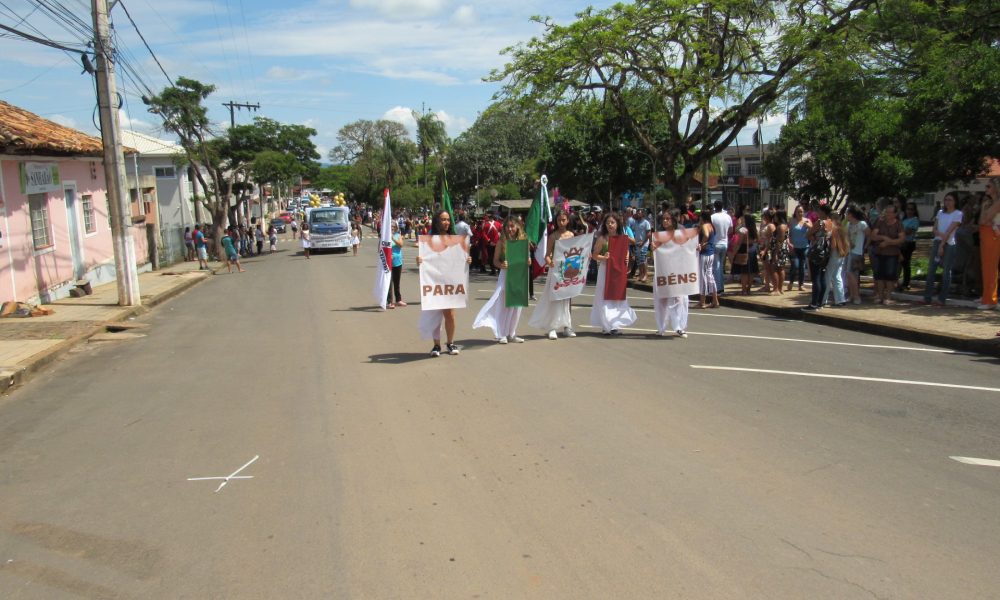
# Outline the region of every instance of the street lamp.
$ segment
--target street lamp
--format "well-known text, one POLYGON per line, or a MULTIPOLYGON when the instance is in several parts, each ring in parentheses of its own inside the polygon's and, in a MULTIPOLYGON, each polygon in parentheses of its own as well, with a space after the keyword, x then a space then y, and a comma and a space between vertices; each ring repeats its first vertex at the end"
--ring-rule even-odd
POLYGON ((652 182, 650 191, 651 201, 651 208, 655 210, 656 202, 655 196, 656 188, 656 159, 648 153, 639 149, 630 147, 623 143, 619 143, 620 148, 639 152, 647 156, 651 160, 652 174, 652 182))

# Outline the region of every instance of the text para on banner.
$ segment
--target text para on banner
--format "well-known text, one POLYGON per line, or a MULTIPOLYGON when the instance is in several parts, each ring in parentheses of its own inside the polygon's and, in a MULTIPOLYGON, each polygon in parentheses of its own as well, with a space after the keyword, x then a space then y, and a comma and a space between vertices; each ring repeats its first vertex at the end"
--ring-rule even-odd
POLYGON ((418 239, 418 254, 422 260, 420 269, 421 310, 434 310, 466 307, 468 303, 469 267, 467 260, 469 256, 469 245, 468 236, 460 235, 421 235, 418 239))
POLYGON ((22 194, 31 194, 55 192, 61 191, 61 183, 58 162, 20 162, 19 167, 19 174, 22 194))
POLYGON ((594 233, 584 235, 556 241, 553 250, 553 265, 550 269, 549 279, 552 283, 552 298, 556 300, 564 300, 578 296, 584 291, 591 253, 593 247, 594 233))
POLYGON ((658 232, 653 235, 655 273, 654 286, 654 297, 665 298, 699 294, 698 229, 682 229, 672 232, 658 232))

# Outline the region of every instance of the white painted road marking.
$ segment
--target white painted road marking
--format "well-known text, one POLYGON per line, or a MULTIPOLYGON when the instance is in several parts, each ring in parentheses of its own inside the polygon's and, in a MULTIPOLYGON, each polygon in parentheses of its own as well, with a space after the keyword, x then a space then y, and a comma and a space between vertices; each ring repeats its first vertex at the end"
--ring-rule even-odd
POLYGON ((215 479, 220 479, 224 480, 217 489, 213 492, 216 493, 220 490, 232 479, 249 479, 254 477, 252 476, 237 476, 238 473, 247 467, 259 458, 259 454, 233 473, 230 476, 222 477, 189 478, 188 481, 195 481, 215 479))
POLYGON ((951 456, 950 458, 959 462, 972 465, 985 466, 1000 467, 1000 460, 996 460, 976 458, 955 456, 951 456))
POLYGON ((829 374, 797 372, 720 366, 690 365, 693 369, 701 369, 746 372, 765 374, 787 375, 818 378, 842 379, 862 381, 893 383, 909 385, 926 386, 994 392, 1000 392, 1000 388, 995 388, 942 383, 914 381, 882 378, 829 374))

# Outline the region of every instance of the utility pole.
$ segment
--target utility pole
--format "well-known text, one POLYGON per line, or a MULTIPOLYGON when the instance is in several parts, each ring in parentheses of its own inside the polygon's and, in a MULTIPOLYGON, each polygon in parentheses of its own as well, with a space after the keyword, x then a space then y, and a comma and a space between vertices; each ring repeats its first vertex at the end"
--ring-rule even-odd
POLYGON ((112 235, 119 302, 120 306, 139 306, 141 302, 135 252, 135 245, 131 230, 132 222, 130 200, 127 196, 124 159, 118 108, 118 97, 114 73, 113 46, 110 34, 108 0, 92 0, 96 61, 96 79, 104 155, 104 164, 109 207, 112 224, 112 235))
POLYGON ((223 106, 228 108, 230 112, 231 116, 231 126, 235 128, 235 114, 234 109, 238 109, 247 108, 249 112, 251 110, 255 111, 260 108, 260 104, 247 104, 235 103, 231 101, 228 103, 224 103, 223 106))

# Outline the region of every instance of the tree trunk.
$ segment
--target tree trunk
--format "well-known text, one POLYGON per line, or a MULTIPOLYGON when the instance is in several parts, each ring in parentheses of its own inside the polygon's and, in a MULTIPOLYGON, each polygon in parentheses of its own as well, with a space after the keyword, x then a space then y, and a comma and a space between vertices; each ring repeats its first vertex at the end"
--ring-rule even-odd
POLYGON ((217 203, 210 210, 213 220, 214 231, 213 235, 215 256, 221 261, 225 262, 225 252, 221 241, 224 235, 224 224, 226 224, 228 208, 225 204, 217 203))
POLYGON ((423 157, 423 168, 424 186, 425 190, 428 186, 427 165, 427 152, 422 153, 423 157))

